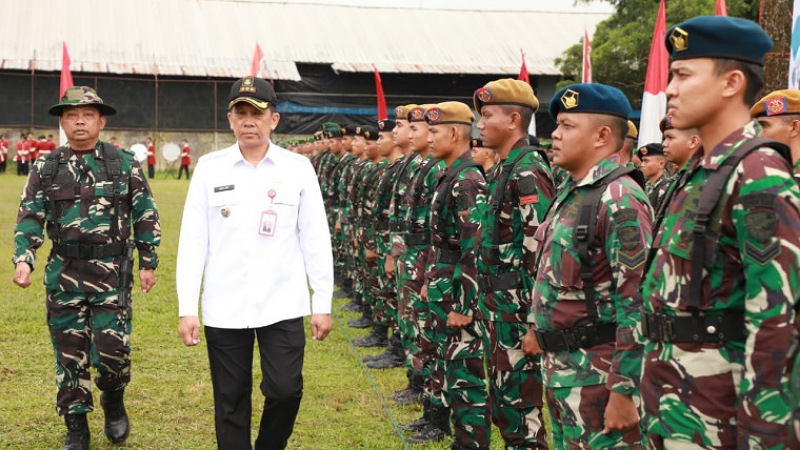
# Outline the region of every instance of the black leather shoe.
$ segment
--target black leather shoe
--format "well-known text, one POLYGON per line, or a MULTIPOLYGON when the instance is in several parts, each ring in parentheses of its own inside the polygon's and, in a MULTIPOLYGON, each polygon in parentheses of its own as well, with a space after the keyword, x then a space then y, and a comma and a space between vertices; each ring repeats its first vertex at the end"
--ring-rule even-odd
POLYGON ((90 446, 90 432, 87 419, 86 414, 68 414, 64 416, 66 425, 68 430, 65 443, 61 450, 89 450, 90 446))
POLYGON ((119 391, 102 392, 100 396, 100 402, 105 414, 105 422, 104 431, 108 439, 113 443, 120 443, 125 441, 129 434, 129 422, 123 400, 124 390, 117 390, 119 391))

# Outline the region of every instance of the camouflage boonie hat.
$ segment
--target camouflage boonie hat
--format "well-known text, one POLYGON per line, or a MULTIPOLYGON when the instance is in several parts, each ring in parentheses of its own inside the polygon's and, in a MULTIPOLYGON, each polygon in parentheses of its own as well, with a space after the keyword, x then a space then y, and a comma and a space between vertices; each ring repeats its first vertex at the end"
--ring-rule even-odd
POLYGON ((116 114, 116 109, 104 103, 93 88, 86 86, 74 86, 67 89, 59 102, 51 107, 48 112, 51 115, 60 117, 64 108, 75 106, 96 106, 99 110, 101 115, 108 116, 116 114))

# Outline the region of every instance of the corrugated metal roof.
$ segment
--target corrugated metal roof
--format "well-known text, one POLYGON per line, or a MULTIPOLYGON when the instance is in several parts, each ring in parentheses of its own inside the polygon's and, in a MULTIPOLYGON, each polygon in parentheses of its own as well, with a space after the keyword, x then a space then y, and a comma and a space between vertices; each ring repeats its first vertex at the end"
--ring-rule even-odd
POLYGON ((517 73, 520 66, 520 47, 527 53, 526 63, 530 74, 559 74, 553 62, 567 47, 579 41, 585 27, 591 33, 599 22, 609 15, 601 13, 493 12, 416 9, 400 9, 215 0, 83 0, 78 3, 66 0, 25 0, 4 3, 0 24, 0 69, 58 71, 61 67, 61 41, 66 41, 72 62, 71 71, 128 74, 148 74, 209 77, 240 77, 248 73, 256 41, 266 54, 263 76, 277 79, 300 80, 296 62, 331 64, 336 71, 370 72, 374 63, 381 72, 447 73, 517 73))

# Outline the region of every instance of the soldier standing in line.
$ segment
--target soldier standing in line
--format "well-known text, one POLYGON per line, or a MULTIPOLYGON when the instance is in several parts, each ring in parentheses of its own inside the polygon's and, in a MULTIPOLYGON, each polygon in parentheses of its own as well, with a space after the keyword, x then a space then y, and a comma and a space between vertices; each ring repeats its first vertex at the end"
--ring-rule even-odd
POLYGON ((101 392, 100 403, 105 413, 105 435, 114 443, 124 442, 129 433, 129 423, 123 400, 124 390, 130 380, 131 362, 130 355, 132 264, 132 248, 138 247, 141 289, 147 293, 155 283, 154 269, 159 265, 155 250, 160 242, 160 225, 155 203, 143 172, 132 153, 119 150, 99 140, 100 131, 105 127, 107 117, 116 113, 115 109, 104 103, 92 88, 77 85, 67 90, 59 103, 50 108, 49 113, 58 117, 68 139, 68 145, 35 162, 23 192, 15 231, 14 282, 24 288, 30 286, 36 251, 43 244, 45 228, 54 245, 44 268, 48 324, 56 358, 57 412, 64 416, 68 432, 63 450, 88 450, 91 442, 86 413, 94 411, 89 370, 92 365, 99 371, 95 381, 101 392))
POLYGON ((479 319, 483 332, 490 391, 490 400, 493 422, 499 428, 507 449, 548 449, 542 412, 543 392, 539 355, 524 355, 521 340, 531 326, 531 293, 535 273, 534 266, 537 247, 534 235, 542 221, 555 195, 551 172, 546 160, 527 141, 528 126, 539 104, 529 83, 512 79, 501 79, 489 83, 474 92, 473 102, 481 117, 477 125, 484 146, 494 148, 500 160, 489 176, 487 205, 481 220, 481 233, 475 248, 478 253, 479 319))
POLYGON ((348 273, 346 264, 347 260, 347 253, 346 238, 342 231, 343 211, 345 204, 345 195, 346 187, 345 182, 348 173, 353 163, 357 158, 352 153, 352 146, 354 134, 357 128, 353 125, 341 127, 342 139, 342 153, 339 161, 331 173, 332 182, 330 186, 334 213, 334 224, 332 237, 332 244, 337 257, 334 261, 335 274, 339 288, 334 294, 334 298, 342 298, 351 296, 352 282, 348 273))
POLYGON ((794 89, 786 89, 772 92, 754 104, 751 108, 751 116, 757 120, 762 129, 761 136, 775 140, 786 145, 790 148, 793 165, 793 172, 795 179, 800 181, 800 90, 794 89))
MULTIPOLYGON (((401 429, 418 433, 413 437, 419 442, 443 440, 450 428, 430 423, 431 411, 440 411, 446 408, 443 379, 433 380, 434 372, 433 367, 436 351, 430 325, 430 311, 425 294, 427 279, 426 271, 432 255, 430 219, 430 209, 437 182, 446 168, 444 161, 433 157, 428 141, 430 126, 423 120, 418 120, 431 105, 406 105, 402 112, 396 110, 398 114, 406 117, 412 149, 421 159, 419 170, 413 179, 407 196, 403 201, 407 206, 405 221, 408 227, 403 238, 406 248, 403 260, 405 281, 406 311, 410 322, 408 326, 411 331, 410 364, 415 374, 419 374, 422 392, 420 400, 423 406, 422 417, 406 425, 402 425, 401 429)), ((415 389, 419 390, 420 386, 412 386, 412 400, 415 389)), ((403 398, 396 398, 399 403, 403 403, 403 398)), ((443 377, 443 372, 436 372, 443 377)))
POLYGON ((646 345, 641 387, 647 432, 652 448, 789 448, 789 401, 787 385, 787 351, 795 341, 794 310, 800 288, 800 191, 794 181, 785 146, 759 138, 760 126, 750 118, 750 108, 764 84, 763 61, 773 42, 756 23, 738 18, 702 16, 679 24, 669 29, 665 43, 671 56, 671 81, 667 88, 668 114, 674 128, 696 128, 703 144, 691 157, 656 230, 654 259, 646 272, 643 288, 646 309, 642 319, 646 345))
POLYGON ((662 144, 658 143, 650 143, 637 150, 637 156, 641 162, 640 169, 646 180, 645 191, 654 211, 658 210, 659 206, 665 195, 671 179, 666 170, 666 166, 667 162, 665 158, 662 144))
POLYGON ((639 381, 642 351, 638 330, 642 300, 638 290, 651 237, 651 209, 643 189, 630 175, 635 169, 620 165, 619 151, 625 138, 631 107, 623 93, 612 86, 588 83, 571 85, 557 92, 550 104, 550 113, 559 126, 553 133, 554 163, 570 171, 571 178, 557 197, 545 220, 535 234, 539 245, 537 257, 537 273, 532 300, 535 328, 526 335, 523 350, 532 355, 543 349, 542 367, 546 398, 551 418, 553 438, 556 448, 645 448, 639 426, 639 381))
MULTIPOLYGON (((483 340, 476 320, 478 292, 474 241, 480 230, 480 219, 485 202, 486 192, 485 180, 479 166, 471 160, 469 148, 471 128, 474 117, 468 106, 459 102, 442 102, 426 110, 425 119, 430 127, 428 141, 434 156, 444 160, 447 169, 437 185, 431 208, 431 222, 433 257, 429 265, 427 292, 436 352, 435 369, 444 373, 446 403, 452 411, 454 439, 450 450, 477 449, 488 449, 491 429, 487 399, 487 392, 483 362, 483 340)), ((443 408, 431 409, 430 426, 449 430, 447 423, 448 410, 443 408)), ((413 436, 408 442, 417 442, 413 436)))
POLYGON ((498 163, 499 159, 497 153, 493 148, 485 147, 481 139, 471 139, 471 155, 473 160, 481 166, 485 174, 487 185, 492 183, 491 175, 493 171, 491 169, 498 163))

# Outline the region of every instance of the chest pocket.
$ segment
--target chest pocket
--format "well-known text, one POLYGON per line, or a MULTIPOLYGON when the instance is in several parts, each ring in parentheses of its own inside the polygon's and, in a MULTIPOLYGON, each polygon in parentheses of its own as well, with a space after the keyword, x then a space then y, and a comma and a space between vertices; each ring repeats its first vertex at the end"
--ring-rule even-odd
POLYGON ((57 220, 62 224, 71 219, 65 218, 65 216, 70 209, 80 202, 81 185, 77 183, 71 182, 54 189, 53 196, 55 207, 55 211, 51 211, 49 207, 47 209, 47 220, 52 221, 57 220))
MULTIPOLYGON (((114 200, 114 181, 97 181, 94 185, 84 186, 81 187, 81 200, 87 202, 88 206, 87 210, 88 212, 87 216, 90 221, 97 225, 110 225, 111 217, 116 215, 114 200)), ((117 185, 119 191, 120 211, 123 215, 126 211, 121 207, 127 203, 123 200, 128 196, 128 183, 119 181, 117 185)))
POLYGON ((299 212, 299 208, 302 192, 299 188, 292 186, 281 186, 280 189, 276 189, 276 195, 270 204, 269 200, 266 204, 270 205, 265 209, 271 209, 277 214, 276 223, 276 228, 278 233, 285 231, 291 231, 297 228, 299 212))

